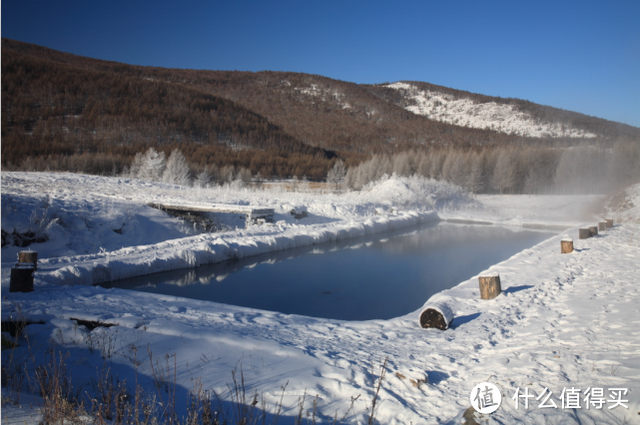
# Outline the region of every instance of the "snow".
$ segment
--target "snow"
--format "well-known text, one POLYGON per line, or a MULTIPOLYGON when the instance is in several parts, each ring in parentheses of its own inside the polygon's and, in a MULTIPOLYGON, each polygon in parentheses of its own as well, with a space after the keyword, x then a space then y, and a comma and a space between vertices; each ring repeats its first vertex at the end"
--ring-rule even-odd
MULTIPOLYGON (((489 381, 503 390, 503 405, 489 417, 499 423, 640 423, 640 289, 637 285, 640 274, 640 184, 629 189, 605 214, 616 219, 616 226, 586 241, 576 238, 578 228, 601 220, 602 196, 469 196, 451 185, 415 178, 388 178, 355 193, 290 192, 276 187, 260 190, 230 188, 194 189, 128 179, 54 173, 2 173, 2 229, 9 233, 39 226, 48 230, 51 240, 28 247, 40 253, 34 293, 9 293, 10 270, 21 247, 2 247, 2 321, 21 317, 37 323, 26 327, 32 354, 23 343, 12 355, 28 364, 44 359, 49 339, 70 356, 65 361, 74 378, 90 380, 105 361, 118 379, 150 385, 154 378, 147 349, 165 366, 165 373, 173 372, 174 359, 178 399, 183 401, 196 380, 228 400, 232 371, 243 372, 246 388, 257 391, 271 404, 283 399, 284 412, 278 423, 294 423, 299 400, 306 395, 305 410, 313 410, 312 400, 317 394, 318 423, 333 423, 334 413, 346 423, 366 423, 382 363, 387 359, 387 371, 380 390, 376 418, 380 424, 460 423, 474 385, 489 381), (455 316, 449 330, 421 329, 417 321, 422 308, 391 320, 345 321, 314 318, 161 295, 87 285, 100 280, 184 267, 396 228, 439 218, 488 222, 515 227, 557 226, 559 234, 482 272, 500 274, 503 293, 492 300, 480 300, 477 275, 425 301, 425 305, 445 305, 455 316), (275 222, 211 234, 194 234, 189 226, 145 205, 150 202, 212 203, 275 208, 275 222), (560 394, 574 389, 604 388, 604 408, 562 408, 560 394), (517 389, 539 396, 550 391, 558 408, 540 408, 535 397, 517 409, 512 398, 517 389), (626 408, 612 404, 611 388, 626 388, 626 408), (90 330, 71 319, 89 320, 119 325, 90 330), (574 253, 560 255, 560 241, 567 236, 574 238, 574 253), (307 210, 307 217, 298 220, 289 212, 307 210)), ((21 407, 3 404, 2 420, 33 424, 41 420, 24 402, 21 407)), ((3 397, 16 395, 3 388, 3 397)), ((3 367, 9 358, 3 350, 3 367)))
POLYGON ((411 103, 404 108, 418 115, 424 115, 430 119, 460 126, 491 130, 528 137, 547 137, 594 138, 595 134, 563 124, 540 121, 528 113, 520 111, 513 105, 499 104, 495 102, 477 103, 467 98, 460 98, 435 91, 425 90, 420 90, 415 86, 401 81, 385 86, 402 92, 411 103))

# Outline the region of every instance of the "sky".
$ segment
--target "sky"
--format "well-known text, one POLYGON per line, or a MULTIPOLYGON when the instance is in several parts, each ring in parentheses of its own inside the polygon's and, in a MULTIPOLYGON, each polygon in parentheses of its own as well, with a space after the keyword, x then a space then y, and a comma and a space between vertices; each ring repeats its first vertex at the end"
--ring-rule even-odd
POLYGON ((271 1, 237 0, 184 1, 2 0, 1 5, 1 32, 4 37, 89 57, 139 65, 194 69, 260 71, 264 70, 304 72, 357 83, 380 83, 406 80, 421 81, 485 95, 518 98, 640 127, 640 0, 575 1, 551 0, 521 1, 459 0, 419 1, 303 0, 271 1))

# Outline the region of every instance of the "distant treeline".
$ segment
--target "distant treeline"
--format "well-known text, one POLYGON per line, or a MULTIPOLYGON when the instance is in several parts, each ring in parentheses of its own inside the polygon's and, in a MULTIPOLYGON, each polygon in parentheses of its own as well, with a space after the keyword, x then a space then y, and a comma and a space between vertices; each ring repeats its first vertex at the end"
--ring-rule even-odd
MULTIPOLYGON (((392 155, 375 155, 369 159, 346 168, 341 160, 330 160, 326 169, 318 168, 318 180, 325 180, 337 187, 342 185, 357 190, 386 176, 398 175, 403 176, 419 175, 428 178, 447 181, 462 187, 473 193, 528 194, 604 194, 640 181, 640 144, 621 142, 611 149, 585 145, 566 148, 536 147, 489 147, 474 149, 453 148, 403 152, 392 155)), ((127 177, 185 185, 206 186, 236 182, 241 185, 274 177, 255 165, 259 162, 221 164, 202 158, 197 162, 190 162, 177 147, 169 154, 151 147, 145 153, 139 152, 131 158, 117 158, 100 154, 87 154, 53 157, 28 157, 19 169, 30 171, 52 171, 61 170, 127 177), (115 164, 126 164, 119 168, 115 164)), ((314 164, 306 164, 290 176, 309 179, 302 171, 313 168, 314 164)))
POLYGON ((390 156, 376 155, 370 159, 348 169, 345 179, 347 187, 358 189, 386 175, 398 174, 402 176, 419 175, 438 180, 444 180, 462 187, 473 193, 529 194, 576 193, 605 193, 640 181, 640 147, 639 143, 621 142, 610 148, 584 145, 567 148, 535 147, 493 147, 477 149, 436 149, 426 152, 409 151, 390 156))

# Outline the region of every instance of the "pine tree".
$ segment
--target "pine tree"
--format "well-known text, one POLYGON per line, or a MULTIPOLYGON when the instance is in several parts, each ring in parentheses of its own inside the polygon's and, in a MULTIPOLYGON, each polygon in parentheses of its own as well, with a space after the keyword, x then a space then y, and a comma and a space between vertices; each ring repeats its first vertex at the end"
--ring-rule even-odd
POLYGON ((164 151, 159 153, 152 147, 147 150, 147 151, 142 157, 139 171, 136 176, 140 179, 150 181, 161 181, 166 163, 164 151))
POLYGON ((178 185, 187 186, 191 184, 190 170, 187 162, 183 154, 178 149, 174 149, 168 159, 163 174, 163 181, 166 183, 176 184, 178 185))

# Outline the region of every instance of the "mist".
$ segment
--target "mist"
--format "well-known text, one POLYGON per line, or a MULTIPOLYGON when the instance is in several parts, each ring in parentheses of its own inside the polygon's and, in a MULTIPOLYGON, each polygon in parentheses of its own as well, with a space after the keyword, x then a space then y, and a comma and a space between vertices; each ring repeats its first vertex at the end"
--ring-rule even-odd
POLYGON ((565 147, 542 147, 518 146, 488 147, 480 149, 463 149, 459 148, 437 149, 426 152, 404 152, 392 155, 375 155, 369 160, 349 168, 345 181, 351 189, 359 189, 385 175, 411 176, 415 174, 436 180, 442 180, 458 185, 475 194, 610 194, 640 181, 640 143, 620 142, 611 147, 584 145, 565 147))

